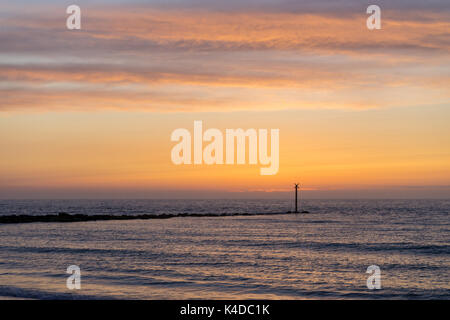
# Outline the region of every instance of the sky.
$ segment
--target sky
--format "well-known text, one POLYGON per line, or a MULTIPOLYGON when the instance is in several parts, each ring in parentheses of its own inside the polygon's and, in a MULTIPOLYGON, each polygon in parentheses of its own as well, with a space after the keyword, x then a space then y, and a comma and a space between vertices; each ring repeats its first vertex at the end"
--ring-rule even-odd
POLYGON ((0 198, 192 198, 289 197, 294 182, 300 182, 306 198, 450 198, 450 6, 448 1, 375 1, 381 8, 382 30, 368 30, 366 25, 368 1, 274 1, 186 1, 1 1, 0 6, 0 198), (260 176, 259 165, 173 165, 170 155, 175 142, 170 141, 171 131, 184 127, 192 132, 194 120, 202 120, 204 128, 280 129, 280 168, 275 176, 260 176), (81 7, 81 30, 67 30, 66 7, 75 3, 81 7))

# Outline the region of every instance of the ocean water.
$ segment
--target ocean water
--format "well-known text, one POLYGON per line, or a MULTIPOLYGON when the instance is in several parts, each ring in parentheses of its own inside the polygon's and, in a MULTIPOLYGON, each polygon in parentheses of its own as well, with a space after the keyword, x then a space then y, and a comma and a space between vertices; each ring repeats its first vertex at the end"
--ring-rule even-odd
MULTIPOLYGON (((213 217, 179 217, 168 219, 58 223, 0 224, 0 297, 43 299, 312 299, 450 299, 450 200, 304 200, 303 205, 311 214, 213 217), (75 264, 81 268, 81 289, 72 291, 66 288, 66 268, 75 264), (375 264, 381 268, 381 290, 369 290, 366 285, 367 267, 375 264)), ((32 201, 0 201, 0 215, 19 214, 56 214, 60 212, 90 214, 225 213, 285 212, 293 208, 287 200, 59 200, 36 200, 32 201)))

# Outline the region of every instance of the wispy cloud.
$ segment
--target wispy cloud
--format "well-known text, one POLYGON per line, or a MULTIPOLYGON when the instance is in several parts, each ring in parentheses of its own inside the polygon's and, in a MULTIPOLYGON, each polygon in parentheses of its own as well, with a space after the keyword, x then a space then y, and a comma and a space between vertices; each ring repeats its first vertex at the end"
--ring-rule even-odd
POLYGON ((449 100, 450 42, 450 13, 441 1, 435 1, 425 9, 419 1, 408 2, 408 7, 400 2, 387 3, 383 16, 383 29, 379 31, 366 30, 364 8, 355 1, 338 2, 342 5, 308 2, 281 2, 265 1, 258 7, 252 2, 177 1, 167 5, 162 2, 124 4, 98 1, 93 4, 83 2, 83 30, 67 31, 64 25, 65 15, 61 5, 31 6, 25 13, 15 5, 6 5, 0 20, 4 27, 0 32, 0 110, 93 110, 107 108, 126 110, 134 109, 154 111, 271 110, 291 108, 373 108, 401 106, 415 104, 443 104, 449 100))

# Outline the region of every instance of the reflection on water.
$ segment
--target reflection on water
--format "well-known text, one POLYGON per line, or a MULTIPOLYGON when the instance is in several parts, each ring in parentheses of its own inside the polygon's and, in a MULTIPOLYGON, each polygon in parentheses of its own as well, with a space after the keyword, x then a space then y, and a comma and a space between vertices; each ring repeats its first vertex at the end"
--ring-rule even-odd
MULTIPOLYGON (((309 201, 304 204, 313 214, 242 217, 175 218, 167 220, 145 220, 68 223, 38 223, 15 225, 0 225, 0 296, 31 298, 82 298, 203 299, 233 299, 386 298, 450 298, 450 246, 449 201, 309 201), (74 264, 81 267, 81 290, 69 291, 66 287, 66 267, 74 264), (382 290, 371 291, 366 288, 367 267, 374 264, 381 267, 382 290)), ((285 201, 182 201, 178 202, 152 201, 116 201, 87 201, 54 202, 51 206, 57 211, 83 210, 97 215, 100 209, 109 213, 132 214, 152 213, 156 210, 179 213, 189 209, 206 213, 238 210, 249 212, 255 207, 261 210, 285 211, 285 201)), ((2 214, 27 210, 48 211, 49 202, 18 203, 1 201, 2 214)))

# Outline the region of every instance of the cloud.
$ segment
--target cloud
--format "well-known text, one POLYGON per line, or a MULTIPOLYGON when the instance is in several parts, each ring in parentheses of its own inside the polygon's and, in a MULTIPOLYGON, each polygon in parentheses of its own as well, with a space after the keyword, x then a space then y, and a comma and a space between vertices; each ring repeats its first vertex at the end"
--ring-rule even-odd
POLYGON ((115 2, 103 7, 102 0, 93 4, 81 2, 83 22, 81 31, 67 31, 60 6, 34 5, 24 14, 15 3, 8 5, 0 17, 3 28, 0 32, 0 110, 92 110, 108 108, 124 110, 134 109, 156 111, 268 110, 284 108, 372 108, 402 106, 409 104, 445 103, 448 99, 450 59, 450 14, 441 1, 434 1, 425 9, 420 1, 408 1, 408 7, 401 1, 384 3, 382 31, 368 31, 365 26, 366 13, 357 9, 356 1, 342 1, 338 11, 332 2, 284 2, 264 1, 257 9, 255 2, 178 1, 166 6, 161 2, 126 4, 115 2))

